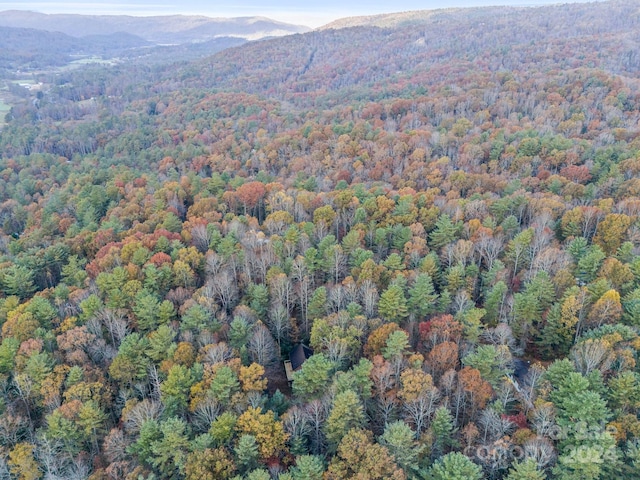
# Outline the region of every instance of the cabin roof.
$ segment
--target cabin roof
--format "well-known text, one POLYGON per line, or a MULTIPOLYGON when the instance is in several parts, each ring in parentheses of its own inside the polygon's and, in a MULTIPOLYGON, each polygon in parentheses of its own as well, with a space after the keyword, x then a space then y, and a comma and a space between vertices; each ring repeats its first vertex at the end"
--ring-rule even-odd
POLYGON ((519 359, 513 359, 514 376, 519 382, 523 382, 523 381, 529 370, 530 366, 530 362, 519 359))
POLYGON ((313 350, 305 345, 303 344, 299 344, 291 350, 289 356, 291 366, 294 371, 298 370, 302 365, 309 357, 313 355, 313 350))

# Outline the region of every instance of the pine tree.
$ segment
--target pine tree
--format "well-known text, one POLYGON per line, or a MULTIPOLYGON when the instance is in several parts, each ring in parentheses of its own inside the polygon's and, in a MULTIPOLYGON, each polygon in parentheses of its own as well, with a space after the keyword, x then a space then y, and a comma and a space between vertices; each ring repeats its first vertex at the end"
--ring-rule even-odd
POLYGON ((382 293, 378 305, 378 309, 380 314, 384 319, 398 323, 408 316, 407 300, 402 289, 399 285, 393 284, 382 293))
POLYGON ((257 467, 259 456, 260 456, 257 442, 255 436, 247 434, 240 436, 238 443, 234 450, 237 463, 240 467, 242 471, 250 471, 257 467))
POLYGON ((482 480, 482 471, 480 467, 474 463, 467 457, 460 453, 450 453, 439 459, 435 462, 431 469, 431 478, 434 480, 482 480))
POLYGON ((309 455, 304 455, 296 458, 296 465, 290 470, 291 476, 293 480, 322 480, 325 469, 324 464, 320 456, 309 455))
POLYGON ((319 287, 314 291, 308 306, 308 316, 310 320, 314 320, 318 318, 324 317, 327 313, 327 307, 328 303, 327 292, 325 287, 319 287))
POLYGON ((133 312, 135 313, 138 327, 142 332, 147 332, 155 330, 158 326, 158 308, 160 303, 157 297, 153 293, 143 290, 136 295, 133 307, 133 312))
POLYGON ((180 413, 186 409, 190 389, 194 382, 191 370, 183 365, 175 364, 170 369, 166 380, 161 384, 160 388, 162 400, 169 415, 180 413))
POLYGON ((422 478, 421 465, 421 458, 425 450, 425 446, 418 443, 415 437, 415 432, 404 422, 398 419, 398 421, 388 424, 379 439, 380 444, 386 447, 394 458, 397 464, 408 474, 409 478, 422 478))
POLYGON ((217 369, 214 377, 211 383, 210 391, 215 399, 223 404, 229 404, 231 400, 232 395, 240 390, 240 384, 236 373, 227 365, 224 365, 217 369))
POLYGON ((350 390, 337 394, 334 400, 333 405, 325 426, 327 440, 328 440, 334 452, 342 439, 350 429, 362 427, 364 420, 364 409, 356 393, 350 390))
POLYGON ((430 242, 432 247, 437 250, 441 248, 441 247, 450 243, 456 238, 458 230, 458 226, 453 223, 448 215, 440 215, 435 225, 435 228, 429 235, 430 242))
POLYGON ((293 394, 304 400, 310 400, 323 395, 330 381, 330 375, 334 368, 333 364, 323 353, 312 355, 303 365, 300 370, 294 373, 293 378, 293 394))
POLYGON ((528 458, 521 462, 515 463, 512 466, 505 480, 545 480, 546 476, 543 472, 539 470, 536 462, 533 458, 528 458))
POLYGON ((184 420, 176 418, 170 418, 160 426, 161 438, 151 443, 152 457, 150 463, 159 471, 164 478, 174 478, 183 476, 186 463, 187 452, 189 448, 189 439, 188 441, 189 428, 184 420))
POLYGON ((407 333, 403 330, 396 330, 388 336, 385 347, 382 350, 383 357, 388 360, 402 356, 409 351, 409 341, 407 333))
POLYGON ((435 290, 431 276, 425 273, 422 273, 417 276, 413 285, 409 291, 409 306, 412 315, 419 318, 425 317, 427 315, 435 312, 438 296, 435 292, 435 290))
POLYGON ((435 455, 439 455, 445 452, 450 447, 454 447, 457 443, 453 436, 455 434, 456 430, 453 417, 447 408, 442 406, 436 409, 430 428, 433 435, 433 452, 435 455))
POLYGON ((249 305, 256 313, 260 319, 265 320, 268 311, 269 301, 269 294, 267 286, 262 284, 250 284, 247 290, 249 298, 249 305))

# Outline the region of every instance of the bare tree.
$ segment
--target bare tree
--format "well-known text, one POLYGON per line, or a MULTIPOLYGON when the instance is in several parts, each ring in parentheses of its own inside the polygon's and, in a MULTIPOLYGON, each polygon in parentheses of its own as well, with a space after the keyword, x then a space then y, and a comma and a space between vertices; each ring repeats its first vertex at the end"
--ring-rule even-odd
POLYGON ((329 287, 329 301, 331 305, 331 309, 335 312, 338 312, 344 309, 346 302, 346 298, 345 291, 344 287, 340 284, 336 284, 329 287))
POLYGON ((334 284, 339 284, 343 277, 347 264, 347 257, 344 253, 342 248, 340 245, 336 245, 331 248, 331 250, 327 253, 328 257, 327 259, 331 268, 331 272, 333 279, 334 284))
POLYGON ((457 264, 459 264, 465 267, 468 265, 472 257, 474 248, 474 243, 468 240, 459 239, 453 246, 452 254, 457 264))
POLYGON ((130 333, 129 325, 123 311, 105 308, 100 310, 97 314, 96 317, 106 329, 110 336, 112 344, 115 348, 118 348, 123 339, 130 333))
POLYGON ((509 405, 516 400, 514 383, 507 380, 503 380, 498 386, 495 391, 496 396, 495 403, 500 405, 504 411, 507 411, 509 405))
POLYGON ((495 261, 503 250, 505 241, 503 235, 499 235, 491 236, 484 232, 480 234, 480 238, 475 243, 476 250, 480 255, 481 259, 484 260, 487 270, 491 270, 495 261))
POLYGON ((212 423, 219 415, 222 411, 222 406, 212 396, 207 396, 203 401, 199 402, 193 413, 193 424, 198 431, 206 432, 210 427, 212 423))
POLYGON ((312 284, 309 275, 305 274, 302 278, 301 277, 295 286, 296 297, 302 320, 302 329, 305 336, 309 334, 310 328, 308 314, 308 307, 312 292, 312 284))
POLYGON ((554 406, 548 403, 540 403, 542 404, 536 405, 532 413, 532 423, 534 430, 539 436, 546 437, 551 437, 556 430, 556 419, 554 406))
POLYGON ((155 420, 159 418, 163 411, 163 407, 160 402, 149 399, 144 399, 127 411, 124 420, 124 429, 130 434, 134 434, 138 433, 145 422, 149 420, 155 420))
POLYGON ((543 271, 548 273, 549 275, 553 275, 560 270, 569 267, 571 260, 568 253, 555 247, 544 248, 538 255, 536 255, 532 263, 530 278, 535 277, 538 272, 543 271))
POLYGON ((258 322, 248 343, 248 350, 253 361, 267 367, 273 365, 277 360, 279 356, 276 343, 268 329, 260 322, 258 322))
POLYGON ((226 342, 218 342, 218 343, 207 345, 203 357, 203 361, 209 364, 214 365, 218 363, 223 363, 232 358, 233 356, 233 351, 226 342))
POLYGON ((610 369, 612 364, 615 359, 615 355, 608 343, 600 339, 589 339, 579 343, 572 348, 570 356, 576 367, 577 371, 583 375, 587 375, 596 369, 603 373, 610 369))
POLYGON ((453 312, 456 314, 464 312, 470 309, 474 305, 469 294, 466 290, 462 289, 457 292, 452 305, 453 312))
POLYGON ((293 285, 291 281, 286 274, 281 273, 281 274, 276 275, 270 280, 269 288, 273 305, 281 305, 285 307, 287 312, 291 312, 293 309, 295 299, 293 285))
POLYGON ((345 365, 350 354, 350 347, 348 341, 345 339, 332 335, 328 338, 323 338, 323 348, 324 352, 331 362, 335 362, 336 365, 340 366, 345 365))
POLYGON ((45 474, 45 478, 58 479, 64 478, 63 472, 66 468, 69 461, 68 456, 63 453, 64 448, 62 441, 57 439, 53 440, 48 435, 42 435, 37 438, 36 443, 37 447, 35 450, 36 457, 39 463, 43 468, 45 474))
POLYGON ((430 389, 413 400, 405 402, 403 409, 406 420, 413 425, 417 435, 420 436, 426 427, 429 420, 437 408, 438 401, 440 398, 440 393, 436 387, 431 387, 430 389))
POLYGON ((379 295, 377 288, 374 283, 370 280, 365 280, 361 286, 361 294, 364 311, 365 315, 369 318, 373 318, 375 316, 379 295))
POLYGON ((30 398, 34 388, 34 384, 32 379, 28 375, 23 373, 23 374, 16 374, 13 380, 13 384, 20 398, 24 404, 27 413, 29 424, 31 430, 33 427, 33 423, 31 415, 30 404, 30 398))
POLYGON ((524 379, 522 387, 522 391, 526 396, 526 397, 532 404, 535 399, 536 393, 537 388, 542 380, 545 372, 546 372, 545 368, 539 363, 534 363, 529 369, 524 379))
POLYGON ((224 261, 222 257, 216 253, 212 251, 208 251, 205 258, 205 272, 208 277, 211 278, 215 277, 220 271, 224 264, 224 261))
POLYGON ((483 437, 483 442, 492 442, 497 440, 512 431, 515 426, 511 421, 505 418, 500 414, 491 408, 486 408, 480 413, 479 423, 483 437))
POLYGON ((228 269, 224 269, 217 274, 212 280, 207 282, 205 286, 205 296, 215 298, 219 303, 223 310, 227 312, 231 312, 238 297, 238 290, 235 276, 232 271, 228 269))
POLYGON ((202 253, 208 252, 207 251, 212 238, 211 234, 206 225, 201 223, 199 223, 191 228, 191 233, 193 245, 202 253))
POLYGON ((398 415, 399 403, 398 399, 394 392, 391 391, 381 395, 376 395, 372 404, 372 428, 377 432, 381 433, 389 422, 390 423, 396 419, 398 415))
POLYGON ((542 469, 554 463, 557 454, 551 441, 546 438, 544 438, 537 436, 526 441, 523 446, 525 458, 532 458, 537 464, 538 468, 542 469))
POLYGON ((0 418, 0 443, 5 446, 11 448, 24 439, 29 435, 29 423, 27 419, 21 416, 12 415, 11 413, 5 412, 0 418))
POLYGON ((9 480, 12 478, 10 470, 7 461, 6 453, 1 455, 0 456, 0 480, 9 480))
POLYGON ((316 455, 324 453, 325 447, 324 425, 329 414, 330 403, 326 398, 313 400, 304 407, 304 412, 309 425, 309 434, 311 451, 316 455))
POLYGON ((291 321, 289 316, 289 312, 284 305, 278 303, 273 305, 270 309, 267 318, 267 322, 270 330, 274 336, 278 345, 278 349, 281 349, 281 344, 282 340, 286 340, 289 338, 289 334, 291 330, 291 321))
POLYGON ((126 460, 127 456, 126 450, 129 442, 127 440, 122 430, 114 427, 105 438, 103 444, 103 451, 109 463, 113 463, 126 460))
POLYGON ((156 364, 151 364, 148 368, 149 378, 149 382, 151 390, 151 394, 150 395, 152 399, 156 401, 160 401, 161 395, 160 387, 161 383, 160 376, 156 364))
POLYGON ((285 431, 290 435, 290 441, 296 440, 301 441, 305 439, 311 431, 310 419, 308 413, 301 407, 297 406, 293 406, 283 415, 283 424, 285 431))
POLYGON ((481 335, 486 342, 496 346, 506 346, 512 351, 516 346, 516 342, 511 327, 505 323, 500 323, 494 328, 485 329, 481 335))
POLYGON ((91 470, 91 466, 89 465, 88 458, 84 456, 79 455, 76 457, 72 458, 70 463, 65 471, 64 478, 68 480, 86 480, 88 477, 91 470))

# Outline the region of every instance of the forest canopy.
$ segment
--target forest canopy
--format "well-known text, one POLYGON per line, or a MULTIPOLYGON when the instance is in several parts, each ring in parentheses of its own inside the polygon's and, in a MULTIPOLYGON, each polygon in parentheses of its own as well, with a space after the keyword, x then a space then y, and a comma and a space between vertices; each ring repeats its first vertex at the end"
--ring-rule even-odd
POLYGON ((640 102, 639 11, 634 1, 611 1, 528 9, 495 8, 440 11, 389 25, 331 29, 250 43, 193 62, 91 65, 61 74, 33 73, 40 93, 23 88, 0 133, 0 477, 22 479, 456 479, 599 479, 640 477, 640 198, 640 102), (284 362, 300 343, 312 352, 287 381, 284 362))

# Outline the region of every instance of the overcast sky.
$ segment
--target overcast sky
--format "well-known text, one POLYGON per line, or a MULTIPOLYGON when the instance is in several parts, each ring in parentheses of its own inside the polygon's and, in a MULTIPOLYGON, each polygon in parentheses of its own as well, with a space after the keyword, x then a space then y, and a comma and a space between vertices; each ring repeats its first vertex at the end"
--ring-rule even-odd
POLYGON ((198 14, 216 17, 230 17, 259 15, 286 22, 318 27, 338 18, 349 16, 378 14, 412 10, 458 7, 495 5, 527 6, 564 3, 572 3, 579 0, 452 0, 394 0, 347 1, 343 0, 273 0, 265 2, 246 0, 213 1, 205 0, 134 0, 130 2, 122 0, 104 0, 92 1, 68 0, 63 2, 51 0, 16 0, 10 1, 0 0, 0 11, 13 9, 30 10, 47 13, 112 14, 145 15, 198 14))

